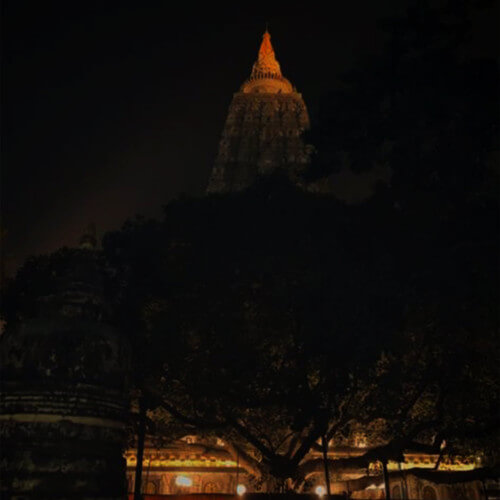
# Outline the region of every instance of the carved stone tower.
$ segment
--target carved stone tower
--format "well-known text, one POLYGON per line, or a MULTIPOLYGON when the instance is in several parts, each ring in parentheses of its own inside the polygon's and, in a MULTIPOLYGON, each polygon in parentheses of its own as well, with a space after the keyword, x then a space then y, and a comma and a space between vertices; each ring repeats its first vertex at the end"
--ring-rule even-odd
POLYGON ((271 43, 270 33, 266 29, 260 48, 257 61, 254 63, 250 77, 233 96, 219 146, 219 150, 207 189, 208 192, 225 192, 242 190, 251 185, 258 176, 268 174, 278 170, 283 170, 294 180, 309 162, 309 152, 301 137, 302 133, 309 127, 309 118, 305 104, 301 96, 287 79, 283 77, 271 43))
POLYGON ((65 500, 69 499, 94 500, 117 500, 126 498, 126 463, 123 455, 127 442, 127 426, 129 418, 129 381, 131 354, 127 339, 106 322, 106 303, 103 288, 105 273, 101 255, 95 249, 95 230, 84 236, 80 249, 64 249, 55 254, 46 274, 45 289, 37 299, 38 312, 32 311, 18 324, 8 325, 0 340, 0 498, 16 500, 65 500))

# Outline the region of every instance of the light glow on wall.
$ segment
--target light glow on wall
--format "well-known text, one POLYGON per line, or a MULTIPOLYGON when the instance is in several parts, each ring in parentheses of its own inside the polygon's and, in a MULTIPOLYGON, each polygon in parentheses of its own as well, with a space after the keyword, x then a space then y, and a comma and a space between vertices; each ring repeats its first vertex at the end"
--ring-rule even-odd
MULTIPOLYGON (((185 458, 172 458, 171 456, 163 454, 154 454, 150 455, 146 455, 143 460, 143 464, 145 468, 150 465, 154 467, 212 467, 223 468, 236 467, 237 465, 236 461, 232 460, 224 460, 211 457, 195 459, 185 458)), ((135 467, 137 459, 135 451, 126 453, 127 467, 135 467)))
POLYGON ((240 496, 244 495, 247 490, 246 486, 243 484, 238 484, 236 490, 238 495, 240 496))
MULTIPOLYGON (((388 461, 387 469, 391 471, 400 469, 405 470, 414 468, 433 469, 439 456, 437 455, 405 455, 405 462, 401 463, 392 461, 388 461)), ((461 459, 456 458, 444 457, 440 465, 440 470, 445 471, 463 471, 472 470, 480 466, 480 462, 477 461, 477 458, 461 459)))
POLYGON ((192 479, 186 476, 177 476, 175 480, 176 485, 184 487, 188 487, 192 486, 193 482, 192 479))

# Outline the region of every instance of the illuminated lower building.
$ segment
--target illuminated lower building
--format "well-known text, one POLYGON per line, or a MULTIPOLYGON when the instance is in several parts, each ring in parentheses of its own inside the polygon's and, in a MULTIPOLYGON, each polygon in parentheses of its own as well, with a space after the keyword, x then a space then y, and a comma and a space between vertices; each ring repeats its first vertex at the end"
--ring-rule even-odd
MULTIPOLYGON (((153 494, 208 493, 219 493, 228 494, 235 493, 239 485, 243 485, 250 490, 250 484, 249 477, 245 469, 239 465, 237 457, 233 457, 221 446, 214 446, 197 442, 195 437, 189 436, 165 448, 156 448, 148 447, 145 451, 143 463, 143 492, 153 494)), ((137 456, 134 450, 129 450, 126 454, 128 483, 130 492, 134 491, 134 481, 137 456)))
MULTIPOLYGON (((162 448, 147 447, 143 462, 143 493, 164 495, 202 493, 237 494, 266 491, 266 484, 257 484, 238 460, 225 449, 223 441, 210 445, 192 436, 188 436, 175 444, 162 448)), ((408 450, 404 455, 404 463, 389 462, 391 499, 456 500, 483 500, 484 496, 484 486, 481 480, 457 482, 457 474, 473 470, 478 464, 474 458, 442 458, 438 470, 434 470, 439 455, 417 450, 408 450)), ((372 463, 368 469, 355 467, 341 469, 330 477, 331 494, 349 494, 352 499, 381 499, 386 497, 380 463, 372 463)), ((315 470, 306 475, 304 493, 316 493, 319 497, 326 493, 324 472, 320 470, 315 470)), ((338 446, 329 448, 328 458, 333 460, 359 456, 367 452, 367 447, 338 446)), ((126 454, 129 492, 133 492, 136 461, 136 452, 130 449, 126 454)), ((305 458, 305 463, 320 460, 322 454, 318 446, 305 458)))

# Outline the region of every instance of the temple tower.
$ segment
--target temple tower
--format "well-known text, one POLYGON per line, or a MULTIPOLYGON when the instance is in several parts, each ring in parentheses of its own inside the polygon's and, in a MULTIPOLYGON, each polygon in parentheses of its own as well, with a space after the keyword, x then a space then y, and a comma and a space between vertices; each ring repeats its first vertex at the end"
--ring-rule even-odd
POLYGON ((38 297, 36 306, 18 325, 9 323, 0 340, 0 498, 16 500, 65 500, 69 499, 94 500, 117 500, 126 498, 126 462, 123 456, 128 435, 131 354, 128 340, 108 323, 104 288, 105 270, 100 253, 95 250, 95 231, 90 230, 78 249, 63 249, 52 256, 47 268, 44 290, 38 297))
POLYGON ((257 59, 253 66, 250 77, 245 81, 238 92, 234 94, 223 131, 218 153, 207 190, 209 192, 226 192, 242 190, 252 184, 257 177, 281 170, 285 171, 295 181, 298 174, 307 166, 309 159, 309 152, 300 135, 309 127, 308 113, 302 97, 282 74, 272 46, 269 32, 265 30, 257 59))

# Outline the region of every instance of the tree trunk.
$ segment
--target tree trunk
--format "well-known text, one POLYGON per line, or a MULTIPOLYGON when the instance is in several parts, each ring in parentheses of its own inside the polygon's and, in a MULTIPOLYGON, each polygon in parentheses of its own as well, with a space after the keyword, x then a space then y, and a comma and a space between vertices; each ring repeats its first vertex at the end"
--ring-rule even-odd
POLYGON ((330 478, 329 474, 328 457, 327 453, 328 451, 328 443, 327 439, 325 435, 323 435, 322 438, 322 449, 323 453, 324 471, 326 487, 326 491, 329 498, 331 494, 330 487, 330 478))
POLYGON ((137 458, 135 474, 134 500, 141 500, 142 478, 143 462, 146 427, 146 404, 145 399, 142 395, 139 400, 139 417, 138 440, 137 458))
POLYGON ((387 468, 387 461, 383 459, 382 463, 383 467, 383 471, 385 490, 385 499, 387 500, 391 500, 390 488, 388 471, 387 468))

